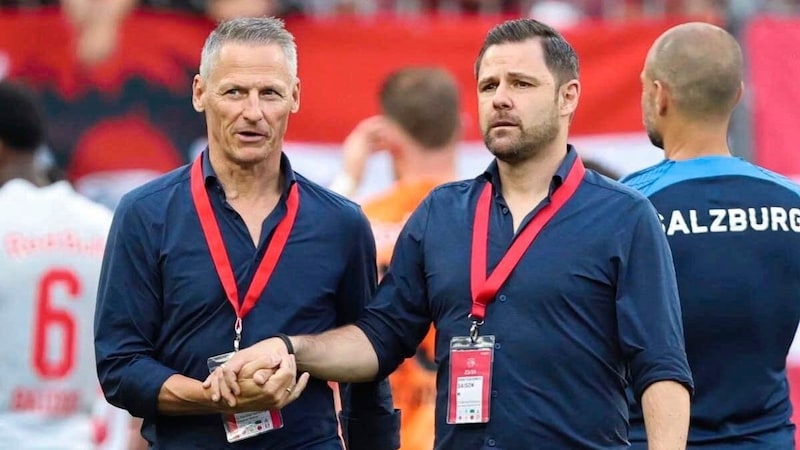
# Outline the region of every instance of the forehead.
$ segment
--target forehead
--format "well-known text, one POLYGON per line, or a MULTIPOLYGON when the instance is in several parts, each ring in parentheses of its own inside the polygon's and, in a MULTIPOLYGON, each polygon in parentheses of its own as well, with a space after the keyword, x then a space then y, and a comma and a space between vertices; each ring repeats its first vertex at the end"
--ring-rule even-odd
POLYGON ((259 77, 280 78, 288 82, 291 77, 286 56, 278 44, 259 44, 232 42, 227 42, 221 47, 216 60, 212 65, 212 69, 209 78, 216 82, 223 82, 232 78, 247 77, 259 77))
POLYGON ((534 38, 519 42, 506 42, 489 47, 484 54, 479 69, 478 78, 495 77, 501 76, 507 72, 523 73, 532 76, 543 78, 553 78, 545 62, 543 45, 540 38, 534 38))

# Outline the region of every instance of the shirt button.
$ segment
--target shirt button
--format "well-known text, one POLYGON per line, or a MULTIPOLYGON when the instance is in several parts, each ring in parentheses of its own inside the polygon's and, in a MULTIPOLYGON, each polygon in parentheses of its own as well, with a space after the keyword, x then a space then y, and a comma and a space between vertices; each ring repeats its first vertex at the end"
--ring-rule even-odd
POLYGON ((492 393, 492 397, 496 397, 495 398, 498 396, 498 392, 495 390, 493 390, 492 393))
POLYGON ((509 210, 507 207, 503 207, 502 209, 502 213, 505 214, 506 214, 510 211, 509 210))
POLYGON ((497 350, 499 350, 501 348, 501 344, 499 343, 495 343, 494 349, 495 348, 497 350))
POLYGON ((498 298, 501 302, 505 302, 507 299, 507 297, 503 294, 501 294, 498 298))
POLYGON ((497 444, 496 443, 494 439, 490 438, 487 442, 488 446, 493 447, 497 444))

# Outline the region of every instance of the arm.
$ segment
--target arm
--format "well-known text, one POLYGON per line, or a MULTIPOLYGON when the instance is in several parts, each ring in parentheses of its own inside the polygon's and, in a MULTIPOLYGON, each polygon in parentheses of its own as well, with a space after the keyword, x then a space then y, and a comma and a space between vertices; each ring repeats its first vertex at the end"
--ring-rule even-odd
POLYGON ((686 448, 689 423, 690 398, 688 392, 684 386, 674 381, 660 381, 652 384, 646 389, 642 396, 642 407, 645 423, 649 450, 682 450, 686 448))
POLYGON ((157 243, 145 224, 146 220, 133 201, 127 197, 122 200, 115 213, 105 251, 99 283, 94 325, 95 333, 95 352, 98 376, 105 395, 108 401, 138 417, 153 417, 158 413, 159 405, 158 397, 162 384, 177 372, 158 362, 154 356, 156 352, 154 347, 162 320, 161 297, 161 282, 157 264, 157 243))
POLYGON ((666 442, 686 441, 688 426, 689 406, 688 397, 693 389, 692 380, 685 352, 681 313, 674 267, 668 245, 655 211, 646 199, 640 199, 630 213, 632 225, 620 231, 616 238, 620 246, 619 269, 617 284, 617 307, 618 331, 621 348, 630 370, 634 398, 650 411, 650 422, 645 414, 647 433, 651 434, 651 425, 658 427, 659 440, 666 442), (679 418, 677 423, 664 426, 666 419, 679 418), (643 393, 648 392, 648 406, 643 403, 643 393), (664 391, 676 398, 668 399, 663 395, 664 391))
MULTIPOLYGON (((348 449, 393 450, 399 448, 399 412, 395 411, 389 383, 385 377, 375 377, 378 371, 377 356, 363 332, 354 326, 336 329, 328 339, 354 351, 341 356, 350 360, 352 374, 337 378, 347 381, 339 385, 342 403, 340 418, 343 437, 348 449)), ((374 295, 377 282, 375 242, 369 222, 359 209, 351 228, 350 253, 336 295, 337 323, 341 325, 352 324, 359 318, 374 295)), ((325 353, 333 350, 327 341, 310 339, 298 342, 298 349, 299 363, 315 372, 325 368, 323 364, 314 365, 325 353)))
POLYGON ((382 116, 373 116, 361 121, 346 138, 342 146, 343 167, 340 172, 329 185, 329 189, 347 197, 353 196, 361 184, 364 169, 369 158, 376 151, 387 148, 387 120, 382 116))
MULTIPOLYGON (((158 267, 158 232, 149 231, 159 228, 156 219, 147 215, 147 208, 124 198, 117 209, 109 235, 99 283, 95 320, 95 348, 98 376, 105 395, 109 402, 128 411, 136 417, 153 417, 158 414, 200 414, 235 411, 231 405, 214 401, 211 393, 204 390, 201 381, 183 376, 156 359, 157 349, 154 343, 158 341, 162 322, 161 276, 158 267)), ((269 391, 250 383, 247 387, 245 400, 238 405, 236 411, 257 409, 253 405, 273 405, 277 399, 268 395, 269 391)), ((294 375, 294 365, 280 363, 284 366, 280 379, 294 375)))

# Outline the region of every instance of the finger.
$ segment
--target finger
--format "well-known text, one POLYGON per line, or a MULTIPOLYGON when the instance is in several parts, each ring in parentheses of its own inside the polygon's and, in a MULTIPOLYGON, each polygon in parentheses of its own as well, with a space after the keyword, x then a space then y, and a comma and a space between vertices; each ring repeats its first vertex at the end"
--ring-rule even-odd
POLYGON ((310 378, 310 374, 308 372, 304 372, 300 377, 294 387, 289 397, 288 402, 292 402, 298 398, 302 393, 306 387, 310 378))
POLYGON ((256 385, 261 386, 267 383, 269 379, 273 374, 275 370, 269 369, 261 369, 254 373, 252 378, 256 385))
POLYGON ((238 374, 242 366, 246 364, 249 361, 247 357, 247 349, 245 349, 240 351, 233 354, 230 359, 225 362, 225 367, 234 373, 238 374))
POLYGON ((238 373, 240 378, 252 378, 257 371, 264 369, 275 369, 280 363, 281 359, 270 356, 265 356, 256 359, 244 365, 238 373))
POLYGON ((279 367, 264 386, 277 395, 280 395, 280 391, 287 395, 290 394, 285 390, 292 387, 296 378, 296 370, 291 361, 292 355, 282 355, 279 367))
POLYGON ((220 395, 218 385, 219 381, 216 375, 217 368, 209 377, 208 376, 207 380, 209 386, 209 390, 211 394, 211 400, 214 402, 218 402, 220 399, 220 395))
POLYGON ((236 396, 233 394, 224 377, 224 371, 226 370, 219 366, 215 371, 217 374, 217 379, 218 387, 220 395, 226 402, 230 407, 234 407, 237 402, 236 396))
POLYGON ((229 368, 223 367, 222 375, 223 377, 223 381, 234 396, 240 395, 241 391, 239 384, 238 385, 237 375, 231 370, 229 368))

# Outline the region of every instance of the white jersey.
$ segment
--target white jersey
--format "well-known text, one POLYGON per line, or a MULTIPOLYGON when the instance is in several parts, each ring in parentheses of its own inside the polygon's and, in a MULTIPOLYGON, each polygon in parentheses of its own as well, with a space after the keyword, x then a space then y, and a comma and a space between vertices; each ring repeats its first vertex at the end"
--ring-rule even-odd
POLYGON ((100 398, 93 349, 93 319, 97 286, 104 246, 111 220, 111 211, 80 196, 65 181, 41 188, 16 178, 0 187, 0 347, 0 447, 20 449, 79 449, 96 448, 98 435, 102 435, 102 423, 96 420, 97 403, 100 398))

